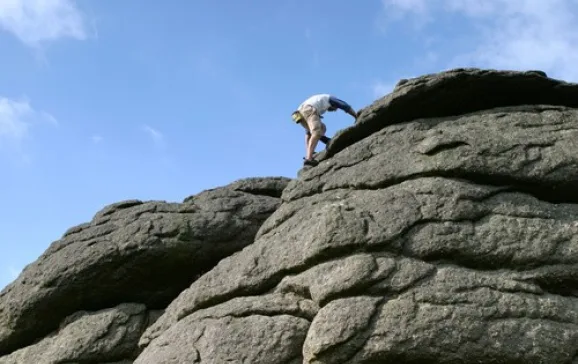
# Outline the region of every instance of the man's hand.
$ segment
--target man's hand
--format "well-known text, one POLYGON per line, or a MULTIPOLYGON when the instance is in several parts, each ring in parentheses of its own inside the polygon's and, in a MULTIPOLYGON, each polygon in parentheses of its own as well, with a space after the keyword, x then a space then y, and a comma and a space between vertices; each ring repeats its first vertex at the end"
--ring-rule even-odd
POLYGON ((356 113, 355 110, 351 109, 349 111, 348 109, 348 114, 349 114, 356 119, 357 119, 358 115, 357 111, 356 113))

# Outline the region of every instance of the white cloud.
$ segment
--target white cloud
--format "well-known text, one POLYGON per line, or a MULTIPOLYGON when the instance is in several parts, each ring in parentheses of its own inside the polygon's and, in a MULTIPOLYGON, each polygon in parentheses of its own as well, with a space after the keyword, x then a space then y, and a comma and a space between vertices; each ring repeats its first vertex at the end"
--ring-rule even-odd
POLYGON ((462 17, 475 27, 477 32, 471 36, 471 47, 464 52, 452 55, 450 59, 446 60, 449 67, 471 66, 504 69, 539 69, 545 71, 550 76, 573 81, 578 81, 578 26, 578 2, 574 0, 432 0, 425 1, 416 0, 382 0, 385 10, 398 14, 398 18, 390 17, 387 24, 399 19, 399 14, 436 27, 442 16, 452 15, 462 17))
POLYGON ((13 266, 6 266, 2 268, 2 272, 0 274, 0 290, 4 289, 7 285, 14 281, 19 276, 22 271, 22 269, 18 269, 13 266))
POLYGON ((384 6, 388 12, 393 12, 397 15, 401 15, 401 13, 406 12, 412 12, 421 14, 425 15, 428 10, 428 4, 433 0, 381 0, 384 6))
POLYGON ((9 144, 18 145, 29 135, 31 127, 39 123, 46 123, 54 125, 58 124, 56 119, 51 115, 45 112, 34 110, 27 100, 16 100, 4 97, 0 97, 0 147, 9 144))
POLYGON ((14 280, 19 276, 22 270, 20 269, 18 269, 13 266, 9 266, 8 269, 8 278, 13 281, 14 280))
MULTIPOLYGON (((419 76, 419 74, 412 74, 406 73, 399 76, 394 80, 390 80, 386 82, 381 80, 373 83, 372 88, 373 93, 374 97, 379 98, 383 97, 392 92, 397 84, 401 79, 409 79, 414 78, 419 76)), ((434 57, 432 54, 427 57, 434 57)))
POLYGON ((87 38, 85 19, 82 14, 75 4, 73 0, 0 0, 0 28, 14 35, 27 45, 35 46, 44 41, 51 41, 67 37, 82 40, 87 38))
POLYGON ((373 84, 373 96, 377 98, 380 98, 392 92, 395 86, 396 82, 388 82, 378 81, 373 84))
POLYGON ((164 143, 164 135, 159 131, 154 128, 144 124, 143 128, 144 132, 145 132, 152 138, 154 143, 158 146, 162 146, 164 143))
POLYGON ((407 13, 412 13, 413 17, 411 18, 413 26, 417 29, 421 29, 426 24, 432 20, 429 14, 429 3, 436 0, 382 0, 382 4, 384 8, 384 13, 380 15, 378 25, 381 30, 385 31, 390 22, 398 20, 404 19, 407 13))
POLYGON ((304 34, 305 37, 308 44, 309 53, 312 58, 312 62, 313 66, 318 67, 319 67, 320 63, 320 58, 319 53, 315 45, 316 41, 312 32, 310 28, 306 28, 304 34))

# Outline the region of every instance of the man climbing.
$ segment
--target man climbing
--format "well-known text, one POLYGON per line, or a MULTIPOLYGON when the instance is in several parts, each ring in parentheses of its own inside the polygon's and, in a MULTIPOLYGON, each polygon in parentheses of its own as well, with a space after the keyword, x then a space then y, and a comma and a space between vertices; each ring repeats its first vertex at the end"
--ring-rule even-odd
POLYGON ((358 116, 354 109, 347 103, 329 94, 318 94, 312 96, 303 102, 292 115, 294 121, 302 125, 306 130, 306 137, 305 142, 306 148, 305 165, 310 165, 314 166, 319 163, 313 159, 313 155, 318 142, 320 139, 326 144, 329 139, 325 136, 326 126, 321 120, 323 114, 327 111, 334 112, 339 108, 355 118, 358 116))

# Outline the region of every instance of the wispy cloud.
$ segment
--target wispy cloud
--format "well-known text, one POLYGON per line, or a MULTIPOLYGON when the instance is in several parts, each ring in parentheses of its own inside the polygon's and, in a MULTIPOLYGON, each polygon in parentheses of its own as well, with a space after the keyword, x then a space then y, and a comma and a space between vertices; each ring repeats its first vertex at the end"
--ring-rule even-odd
POLYGON ((46 123, 52 125, 58 125, 57 120, 51 115, 45 112, 36 110, 30 105, 29 101, 24 99, 18 100, 8 98, 0 96, 0 148, 7 145, 19 146, 22 141, 28 137, 31 129, 35 124, 46 123))
POLYGON ((399 75, 394 79, 390 79, 386 81, 380 80, 373 82, 372 87, 373 94, 375 98, 380 98, 392 92, 397 84, 401 79, 410 79, 419 76, 418 74, 413 74, 405 73, 399 75))
POLYGON ((448 67, 472 66, 505 69, 539 69, 545 71, 551 76, 574 81, 578 81, 578 30, 578 2, 574 0, 445 0, 382 0, 385 10, 393 14, 381 25, 391 25, 392 21, 408 18, 425 25, 434 27, 449 15, 460 17, 475 27, 476 31, 472 36, 470 49, 454 54, 444 60, 448 67))
POLYGON ((378 26, 382 31, 386 31, 390 23, 399 20, 405 20, 408 14, 412 15, 410 18, 415 29, 421 29, 423 26, 431 21, 429 10, 429 3, 437 0, 381 0, 384 9, 383 13, 379 14, 378 19, 378 26))
POLYGON ((150 136, 155 144, 155 145, 159 147, 164 145, 164 136, 161 132, 154 128, 148 125, 143 125, 142 130, 150 136))
POLYGON ((0 28, 11 33, 18 38, 24 43, 34 47, 43 42, 56 40, 62 38, 70 38, 82 40, 87 38, 86 22, 82 14, 76 5, 73 0, 0 0, 0 28))
POLYGON ((10 280, 14 280, 20 275, 21 271, 21 269, 18 269, 13 266, 9 266, 7 270, 8 270, 8 277, 10 280))
POLYGON ((378 81, 373 84, 373 96, 377 98, 380 98, 392 92, 394 88, 396 83, 394 82, 388 82, 378 81))
POLYGON ((304 32, 304 36, 309 46, 309 51, 312 58, 312 62, 315 67, 318 67, 320 64, 320 60, 319 53, 316 48, 315 46, 315 42, 310 28, 306 28, 304 32))
POLYGON ((20 275, 22 269, 18 269, 11 265, 10 266, 6 266, 1 269, 0 278, 0 290, 1 290, 7 285, 12 282, 20 275))

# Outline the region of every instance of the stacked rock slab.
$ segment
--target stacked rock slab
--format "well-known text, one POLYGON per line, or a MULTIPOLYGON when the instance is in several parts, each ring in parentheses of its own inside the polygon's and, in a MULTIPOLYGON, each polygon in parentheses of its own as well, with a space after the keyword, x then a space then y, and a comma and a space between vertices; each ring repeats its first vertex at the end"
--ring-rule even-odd
POLYGON ((227 363, 275 364, 480 363, 516 363, 569 364, 578 362, 578 90, 578 86, 551 79, 542 73, 460 69, 403 81, 390 94, 364 110, 357 123, 335 136, 318 166, 306 169, 283 190, 283 203, 260 228, 254 243, 220 262, 180 294, 140 338, 142 351, 134 364, 227 363))
POLYGON ((96 214, 91 222, 69 229, 60 240, 55 242, 33 263, 26 267, 20 276, 0 293, 0 356, 0 364, 111 363, 131 363, 138 354, 138 341, 145 328, 157 319, 167 305, 199 276, 214 266, 218 261, 252 243, 261 224, 279 207, 282 190, 287 186, 289 178, 250 178, 237 181, 229 185, 204 191, 188 198, 182 203, 130 200, 107 206, 96 214))

